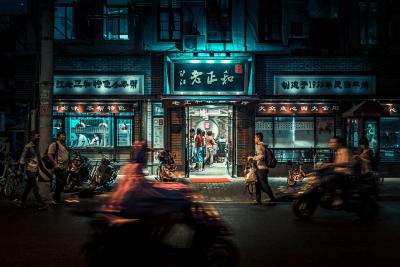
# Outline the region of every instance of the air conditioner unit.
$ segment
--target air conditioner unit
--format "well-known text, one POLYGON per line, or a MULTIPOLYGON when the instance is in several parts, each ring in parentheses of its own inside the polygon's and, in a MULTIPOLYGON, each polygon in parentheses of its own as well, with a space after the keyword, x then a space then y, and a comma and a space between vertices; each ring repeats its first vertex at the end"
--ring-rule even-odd
POLYGON ((206 43, 205 36, 203 35, 184 35, 182 41, 183 52, 184 51, 198 51, 205 50, 206 48, 206 43))

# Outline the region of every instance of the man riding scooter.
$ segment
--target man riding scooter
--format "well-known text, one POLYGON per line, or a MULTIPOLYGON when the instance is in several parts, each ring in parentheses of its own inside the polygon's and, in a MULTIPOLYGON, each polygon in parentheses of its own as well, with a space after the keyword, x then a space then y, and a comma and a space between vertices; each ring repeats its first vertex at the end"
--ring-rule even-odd
MULTIPOLYGON (((325 174, 321 179, 321 183, 325 183, 333 194, 334 194, 338 186, 342 188, 342 194, 345 190, 345 186, 348 180, 349 175, 351 175, 352 171, 351 167, 352 161, 351 151, 345 146, 342 137, 334 136, 329 141, 329 147, 333 150, 335 154, 333 163, 324 163, 319 169, 326 170, 325 174)), ((337 197, 337 195, 332 203, 333 206, 340 206, 343 202, 343 198, 337 197)))

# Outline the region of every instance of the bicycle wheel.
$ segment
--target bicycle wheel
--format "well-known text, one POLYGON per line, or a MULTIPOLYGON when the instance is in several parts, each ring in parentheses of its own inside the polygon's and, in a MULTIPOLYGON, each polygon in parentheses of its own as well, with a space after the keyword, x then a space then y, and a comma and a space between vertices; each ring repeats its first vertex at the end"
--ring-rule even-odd
POLYGON ((12 198, 14 196, 17 182, 16 181, 14 177, 7 177, 7 178, 4 189, 4 195, 8 198, 12 198))

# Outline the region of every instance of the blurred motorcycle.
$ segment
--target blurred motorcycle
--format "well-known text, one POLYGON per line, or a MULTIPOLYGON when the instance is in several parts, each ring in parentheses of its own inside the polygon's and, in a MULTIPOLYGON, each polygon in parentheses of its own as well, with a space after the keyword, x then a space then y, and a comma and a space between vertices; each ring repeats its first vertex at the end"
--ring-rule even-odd
POLYGON ((330 210, 342 210, 355 213, 362 219, 370 219, 375 217, 378 213, 379 207, 376 201, 379 190, 376 182, 376 178, 372 175, 349 175, 347 180, 341 186, 342 194, 340 194, 343 201, 341 205, 335 205, 334 201, 338 196, 338 192, 332 192, 328 185, 325 183, 321 183, 321 178, 327 174, 325 169, 321 169, 307 175, 309 182, 305 187, 294 196, 294 200, 292 206, 293 211, 296 216, 301 219, 306 219, 313 215, 313 214, 319 205, 324 208, 330 210))
POLYGON ((103 209, 92 221, 93 234, 84 248, 88 266, 105 266, 110 265, 118 266, 130 261, 133 266, 137 262, 138 266, 210 266, 233 267, 238 266, 239 254, 236 247, 227 237, 232 236, 231 232, 221 219, 217 211, 213 207, 200 202, 201 196, 185 188, 181 189, 182 185, 177 183, 162 183, 158 189, 161 194, 163 190, 176 190, 170 187, 177 187, 179 192, 185 195, 188 199, 150 199, 137 203, 142 209, 128 215, 119 211, 103 209))

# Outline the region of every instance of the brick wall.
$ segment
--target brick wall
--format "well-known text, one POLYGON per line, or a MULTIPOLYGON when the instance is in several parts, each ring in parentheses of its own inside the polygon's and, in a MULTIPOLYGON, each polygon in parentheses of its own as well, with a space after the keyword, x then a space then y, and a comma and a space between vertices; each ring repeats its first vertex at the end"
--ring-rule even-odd
POLYGON ((104 74, 111 73, 115 74, 120 73, 130 73, 136 75, 144 75, 144 91, 145 95, 159 95, 163 93, 163 56, 114 56, 70 56, 66 57, 60 56, 55 56, 55 64, 54 73, 64 74, 62 73, 91 74, 97 74, 95 73, 104 74))
POLYGON ((185 139, 185 108, 176 108, 174 109, 169 109, 167 112, 167 129, 169 136, 169 148, 177 166, 180 171, 184 171, 185 159, 184 155, 185 151, 184 149, 185 139))
POLYGON ((247 158, 250 154, 250 153, 255 151, 254 144, 255 124, 254 120, 254 116, 255 110, 250 108, 240 107, 236 107, 236 145, 235 143, 236 151, 236 158, 237 172, 237 176, 243 176, 243 167, 246 162, 247 158))

